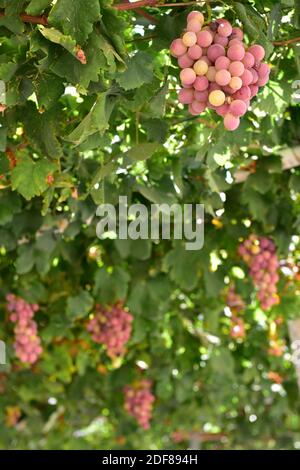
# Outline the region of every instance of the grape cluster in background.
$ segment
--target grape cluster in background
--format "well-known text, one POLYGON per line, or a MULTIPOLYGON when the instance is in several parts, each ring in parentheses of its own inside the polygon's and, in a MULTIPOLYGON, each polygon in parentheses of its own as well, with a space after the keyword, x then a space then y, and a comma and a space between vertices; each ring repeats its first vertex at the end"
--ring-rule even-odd
POLYGON ((269 79, 270 69, 269 65, 263 62, 265 51, 261 45, 255 44, 249 47, 243 42, 244 36, 243 31, 237 27, 233 27, 227 19, 218 19, 204 27, 204 15, 198 11, 192 11, 187 18, 187 27, 181 37, 174 40, 170 47, 171 55, 178 59, 178 64, 181 69, 180 76, 182 87, 178 94, 180 103, 188 105, 189 112, 193 115, 199 115, 208 107, 224 118, 224 127, 230 131, 236 130, 240 124, 240 118, 245 115, 250 105, 251 99, 257 95, 260 87, 266 85, 269 79))
POLYGON ((37 362, 43 350, 41 345, 41 341, 38 335, 38 330, 37 325, 33 318, 35 313, 39 310, 39 306, 36 304, 28 304, 24 299, 17 297, 13 294, 9 294, 6 296, 7 304, 7 309, 10 314, 10 321, 16 324, 14 328, 15 340, 14 346, 16 355, 22 363, 33 364, 37 362))
POLYGON ((133 317, 123 306, 122 302, 118 302, 115 304, 110 306, 104 307, 100 305, 96 305, 96 312, 93 317, 88 321, 87 329, 91 334, 93 340, 97 343, 105 345, 107 354, 111 359, 125 354, 126 350, 125 346, 129 340, 131 335, 133 317))
POLYGON ((125 401, 124 407, 127 412, 134 417, 140 426, 144 429, 149 429, 150 425, 150 421, 152 416, 152 411, 153 405, 155 398, 151 390, 152 386, 152 382, 148 379, 143 379, 131 385, 127 385, 124 389, 125 401))
POLYGON ((250 267, 250 275, 253 280, 254 284, 258 291, 257 297, 263 310, 267 310, 279 303, 279 298, 277 292, 277 284, 279 280, 279 276, 278 272, 279 266, 279 261, 276 252, 276 248, 274 242, 270 239, 254 235, 250 235, 249 238, 240 245, 238 250, 239 254, 245 262, 250 267))

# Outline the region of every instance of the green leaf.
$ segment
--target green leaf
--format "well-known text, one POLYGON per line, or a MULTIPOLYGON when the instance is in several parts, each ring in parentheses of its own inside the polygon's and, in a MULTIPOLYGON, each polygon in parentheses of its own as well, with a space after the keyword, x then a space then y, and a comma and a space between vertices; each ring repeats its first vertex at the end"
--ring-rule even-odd
POLYGON ((153 77, 153 71, 152 58, 147 53, 139 52, 131 58, 127 63, 127 69, 123 73, 118 75, 116 79, 120 86, 125 90, 129 90, 133 89, 138 88, 144 84, 152 81, 153 77))
POLYGON ((121 268, 117 267, 112 270, 108 270, 103 267, 96 272, 95 277, 95 284, 93 292, 99 302, 104 303, 112 303, 118 300, 122 300, 127 296, 128 285, 130 278, 129 274, 121 268))
POLYGON ((60 45, 69 52, 75 57, 77 52, 76 41, 70 36, 63 35, 62 33, 54 28, 47 28, 43 26, 39 26, 39 30, 44 37, 48 40, 56 44, 60 45))
POLYGON ((138 144, 133 147, 129 150, 123 154, 124 160, 124 164, 126 165, 128 163, 138 161, 145 160, 149 158, 159 149, 160 145, 157 143, 144 143, 142 144, 138 144))
POLYGON ((68 317, 74 319, 86 317, 92 308, 94 303, 94 301, 92 297, 87 291, 81 290, 79 294, 75 296, 68 298, 67 302, 67 306, 66 313, 68 317))
POLYGON ((93 29, 93 24, 100 20, 100 4, 99 0, 57 0, 49 15, 49 24, 61 29, 66 35, 70 35, 79 44, 83 44, 86 40, 93 29))
POLYGON ((26 8, 26 13, 33 16, 41 14, 52 2, 52 0, 31 0, 29 4, 26 8))
POLYGON ((112 111, 115 104, 115 99, 111 97, 106 93, 100 94, 92 107, 91 111, 85 117, 82 121, 69 135, 66 140, 72 142, 76 145, 80 145, 90 136, 99 131, 102 135, 108 127, 108 122, 112 111))
POLYGON ((48 184, 46 179, 49 174, 53 174, 57 167, 52 163, 45 159, 34 162, 30 157, 23 157, 12 171, 12 189, 18 191, 25 199, 29 200, 36 196, 40 195, 47 190, 48 184))

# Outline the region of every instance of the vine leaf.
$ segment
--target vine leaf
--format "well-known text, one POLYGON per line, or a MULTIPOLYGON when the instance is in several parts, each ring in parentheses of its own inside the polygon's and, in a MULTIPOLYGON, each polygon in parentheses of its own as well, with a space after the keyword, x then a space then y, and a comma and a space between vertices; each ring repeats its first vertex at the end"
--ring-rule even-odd
POLYGON ((133 89, 138 88, 144 84, 152 81, 153 77, 153 68, 152 61, 151 57, 147 54, 143 52, 139 52, 127 62, 127 68, 124 72, 119 74, 116 79, 120 86, 125 90, 129 90, 133 89))
POLYGON ((27 200, 31 200, 34 196, 38 196, 45 192, 49 186, 47 182, 47 176, 56 170, 56 166, 52 163, 45 159, 35 162, 29 157, 25 155, 18 163, 12 172, 12 189, 17 191, 27 200))

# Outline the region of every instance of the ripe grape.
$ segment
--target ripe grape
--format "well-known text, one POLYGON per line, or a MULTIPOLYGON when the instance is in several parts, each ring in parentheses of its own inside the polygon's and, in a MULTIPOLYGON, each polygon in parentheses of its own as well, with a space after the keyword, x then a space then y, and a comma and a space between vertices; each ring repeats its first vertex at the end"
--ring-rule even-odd
POLYGON ((182 37, 182 41, 183 43, 186 47, 190 47, 196 44, 197 40, 197 37, 195 33, 193 32, 189 32, 189 31, 185 33, 184 33, 182 37))
POLYGON ((108 357, 114 358, 125 355, 126 350, 125 346, 129 340, 131 335, 133 317, 123 306, 122 302, 117 302, 116 304, 106 307, 105 308, 99 305, 96 306, 96 312, 93 317, 89 321, 87 325, 87 329, 91 334, 93 340, 97 343, 105 345, 108 357))
POLYGON ((187 29, 190 33, 191 32, 197 33, 201 31, 202 25, 196 18, 191 20, 187 23, 187 29))
POLYGON ((270 69, 269 65, 265 63, 261 63, 258 69, 258 74, 259 78, 264 78, 270 74, 270 69))
POLYGON ((185 104, 191 104, 194 98, 194 94, 193 89, 181 89, 178 94, 178 98, 180 103, 185 104))
POLYGON ((202 47, 208 47, 212 44, 213 40, 213 36, 212 33, 206 30, 202 30, 204 31, 200 31, 197 35, 197 44, 202 47))
POLYGON ((214 82, 215 80, 216 74, 217 72, 214 66, 210 66, 209 68, 208 66, 208 70, 206 74, 207 79, 211 82, 214 82))
POLYGON ((233 30, 231 25, 228 21, 224 20, 220 20, 218 30, 217 30, 219 35, 223 37, 228 37, 232 34, 232 30, 233 30))
POLYGON ((200 114, 204 111, 206 107, 206 104, 207 103, 194 100, 191 104, 191 106, 193 110, 196 114, 200 114))
POLYGON ((229 41, 227 37, 222 36, 218 34, 217 33, 214 37, 214 44, 218 44, 224 47, 227 47, 229 41))
POLYGON ((196 79, 196 75, 195 71, 191 68, 186 68, 180 71, 180 78, 183 85, 192 85, 196 79))
POLYGON ((206 75, 209 66, 208 65, 204 60, 201 59, 196 62, 195 63, 193 68, 196 74, 199 75, 206 75))
POLYGON ((227 56, 230 60, 235 61, 242 61, 245 55, 245 50, 243 46, 238 44, 235 44, 230 46, 227 52, 227 56))
POLYGON ((187 47, 185 46, 180 38, 174 40, 173 41, 170 47, 171 55, 175 57, 178 57, 186 53, 187 49, 187 47))
POLYGON ((243 41, 244 36, 243 32, 240 28, 236 27, 233 27, 232 29, 232 33, 230 37, 232 39, 236 39, 234 38, 241 40, 239 41, 243 41))
POLYGON ((204 76, 197 76, 197 77, 193 85, 194 85, 195 90, 199 91, 203 91, 207 89, 209 85, 209 83, 208 79, 204 76))
POLYGON ((190 22, 192 20, 197 19, 197 21, 199 21, 202 26, 204 22, 205 21, 204 16, 201 12, 197 11, 193 11, 189 13, 187 17, 187 22, 190 22))
POLYGON ((249 47, 248 52, 252 54, 257 62, 261 62, 264 58, 265 56, 265 52, 264 48, 260 45, 259 45, 256 44, 249 47))
POLYGON ((195 90, 194 93, 194 97, 197 101, 206 102, 207 102, 209 93, 207 89, 203 91, 199 91, 195 90))
POLYGON ((238 61, 234 61, 230 64, 229 69, 229 71, 232 76, 238 77, 242 76, 245 70, 244 64, 242 62, 238 61))
POLYGON ((254 78, 252 72, 250 70, 246 69, 245 69, 243 74, 241 76, 243 86, 247 86, 251 84, 252 83, 254 78))
POLYGON ((239 99, 245 101, 249 99, 250 99, 251 95, 251 91, 249 87, 250 86, 244 86, 238 90, 234 95, 235 100, 236 99, 239 99))
POLYGON ((187 54, 189 57, 190 58, 194 60, 192 61, 196 60, 200 59, 200 58, 202 55, 202 49, 199 45, 195 44, 195 45, 190 47, 187 52, 187 54))
POLYGON ((218 70, 215 75, 215 79, 216 83, 222 86, 225 86, 229 84, 231 80, 231 75, 229 71, 225 70, 218 70))
POLYGON ((220 106, 224 104, 225 100, 225 95, 223 91, 219 90, 213 90, 215 91, 211 91, 209 95, 209 101, 211 105, 216 106, 220 106))
POLYGON ((125 402, 124 405, 125 410, 132 416, 134 417, 140 426, 144 429, 149 429, 152 415, 153 404, 155 400, 155 398, 151 390, 152 386, 152 382, 146 379, 142 379, 141 381, 133 383, 132 385, 127 385, 124 389, 125 402))
POLYGON ((246 112, 247 110, 247 106, 245 102, 241 100, 234 100, 230 105, 229 110, 232 115, 239 117, 243 116, 246 112))
POLYGON ((248 51, 247 51, 242 61, 245 67, 249 69, 253 67, 255 63, 255 59, 253 55, 248 51))
POLYGON ((213 44, 215 45, 211 45, 208 49, 207 54, 208 59, 213 63, 215 62, 217 58, 225 55, 225 48, 219 44, 213 44))
POLYGON ((229 113, 226 114, 224 118, 224 126, 227 130, 232 131, 236 130, 239 126, 240 122, 240 119, 229 112, 229 113))
POLYGON ((190 58, 186 52, 185 54, 184 54, 178 58, 178 64, 180 67, 181 68, 188 68, 192 67, 194 63, 193 59, 190 58))
POLYGON ((234 90, 238 90, 242 88, 243 84, 242 79, 239 77, 232 77, 229 83, 229 86, 234 90))
POLYGON ((216 111, 217 114, 223 117, 229 112, 229 104, 225 103, 223 105, 216 107, 215 111, 216 111))
POLYGON ((216 70, 228 70, 231 63, 229 59, 225 56, 221 56, 217 58, 215 62, 215 66, 216 70))

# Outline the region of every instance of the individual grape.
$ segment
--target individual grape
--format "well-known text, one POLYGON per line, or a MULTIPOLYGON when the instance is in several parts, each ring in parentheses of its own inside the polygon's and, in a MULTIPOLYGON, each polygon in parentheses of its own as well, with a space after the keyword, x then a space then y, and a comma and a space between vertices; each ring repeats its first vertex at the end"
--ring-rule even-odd
POLYGON ((117 302, 116 304, 106 307, 105 308, 99 305, 96 306, 96 312, 93 317, 89 321, 87 325, 87 329, 91 334, 93 340, 97 343, 105 345, 107 354, 110 358, 114 358, 125 355, 126 350, 125 346, 130 338, 132 330, 132 325, 133 317, 123 306, 122 302, 117 302))
POLYGON ((187 47, 185 46, 180 38, 177 39, 173 40, 170 47, 171 55, 174 57, 179 57, 187 52, 187 47))
POLYGON ((239 77, 232 77, 229 83, 229 86, 234 90, 238 90, 242 88, 243 84, 242 79, 239 77))
POLYGON ((216 107, 216 109, 215 110, 218 115, 224 117, 229 111, 229 104, 225 103, 223 105, 216 107))
POLYGON ((197 40, 197 37, 195 33, 187 31, 187 32, 183 34, 182 39, 183 44, 187 47, 190 47, 196 44, 197 40))
POLYGON ((202 55, 202 48, 196 44, 195 45, 190 47, 187 52, 187 54, 191 59, 196 60, 200 59, 200 58, 202 55))
POLYGON ((220 106, 224 104, 225 100, 225 94, 223 91, 219 90, 213 90, 215 91, 211 91, 209 95, 209 103, 214 106, 220 106))
POLYGON ((264 86, 268 83, 269 79, 269 75, 268 75, 263 78, 259 78, 257 82, 255 83, 260 87, 264 86))
POLYGON ((214 66, 210 66, 209 68, 208 66, 208 70, 206 74, 207 79, 211 82, 214 82, 215 81, 216 73, 217 72, 214 66))
POLYGON ((208 48, 207 55, 208 59, 213 63, 217 60, 217 58, 225 55, 225 48, 219 44, 213 44, 208 48))
POLYGON ((270 69, 269 65, 265 63, 261 63, 259 67, 257 72, 259 77, 260 78, 264 78, 270 74, 270 69))
POLYGON ((245 55, 245 50, 243 46, 238 44, 235 44, 230 46, 227 52, 227 56, 230 60, 235 61, 242 61, 245 55))
POLYGON ((205 48, 210 46, 211 45, 213 41, 213 37, 212 33, 206 30, 204 30, 197 33, 197 44, 200 46, 205 48))
POLYGON ((217 58, 215 62, 215 66, 216 70, 228 70, 231 62, 230 61, 226 56, 221 56, 217 58))
POLYGON ((260 45, 256 44, 249 47, 248 52, 252 54, 257 62, 261 62, 264 59, 265 55, 265 51, 263 47, 260 45))
POLYGON ((196 112, 192 106, 192 103, 188 105, 188 110, 190 114, 194 116, 198 116, 199 114, 200 113, 196 112))
POLYGON ((231 113, 227 113, 224 118, 224 126, 227 130, 232 131, 236 130, 239 126, 240 122, 240 119, 232 114, 231 113))
POLYGON ((216 34, 214 38, 214 44, 218 44, 224 47, 227 47, 229 41, 227 37, 222 36, 218 34, 216 34))
POLYGON ((200 114, 206 109, 206 103, 194 100, 191 104, 191 107, 195 113, 200 114))
POLYGON ((229 71, 225 70, 218 70, 215 75, 215 82, 221 86, 225 86, 229 84, 231 80, 231 75, 229 71))
POLYGON ((251 92, 250 99, 251 99, 257 95, 259 91, 259 87, 256 85, 250 85, 249 87, 251 92))
POLYGON ((127 385, 124 389, 124 395, 125 399, 124 408, 130 415, 134 417, 140 426, 144 429, 150 429, 150 422, 152 415, 153 405, 155 398, 151 390, 152 388, 152 381, 145 379, 142 380, 131 385, 127 385))
POLYGON ((189 22, 193 20, 197 19, 197 21, 199 21, 202 26, 204 22, 205 21, 204 16, 201 12, 197 11, 193 11, 189 13, 187 17, 187 22, 189 22))
POLYGON ((231 24, 226 20, 220 20, 219 22, 218 33, 220 36, 228 38, 231 35, 233 30, 231 24))
POLYGON ((178 94, 178 98, 180 103, 185 104, 191 104, 194 98, 194 93, 193 89, 181 89, 178 94))
POLYGON ((193 69, 197 75, 203 76, 201 75, 206 75, 207 71, 208 71, 208 67, 209 67, 205 60, 199 59, 201 60, 196 61, 193 67, 193 69))
POLYGON ((207 102, 209 93, 208 90, 209 89, 207 89, 203 91, 199 91, 195 90, 194 92, 194 96, 195 100, 202 102, 207 102))
POLYGON ((233 89, 228 85, 227 86, 223 86, 222 88, 223 90, 226 94, 226 95, 230 96, 234 94, 236 91, 233 89))
POLYGON ((235 45, 245 48, 245 46, 243 42, 238 39, 230 39, 228 43, 228 47, 237 46, 235 45))
POLYGON ((201 31, 202 26, 200 22, 196 19, 191 19, 187 24, 187 31, 197 33, 201 31))
POLYGON ((251 71, 252 76, 252 80, 251 84, 256 84, 259 78, 258 74, 254 68, 249 69, 250 73, 251 71))
POLYGON ((249 87, 250 86, 244 86, 233 95, 234 99, 239 99, 243 101, 250 99, 251 95, 251 91, 249 87))
POLYGON ((221 90, 220 84, 219 86, 216 82, 212 82, 211 84, 210 82, 209 89, 209 93, 216 90, 221 90))
POLYGON ((231 102, 229 109, 230 113, 237 117, 241 117, 242 116, 246 113, 247 109, 247 106, 245 102, 241 100, 233 100, 235 101, 231 102))
POLYGON ((253 75, 251 71, 247 69, 245 69, 243 74, 241 76, 243 86, 249 86, 253 81, 253 75))
POLYGON ((243 41, 244 35, 242 30, 241 29, 237 27, 233 27, 232 29, 232 33, 231 34, 230 39, 240 39, 238 40, 243 41))
POLYGON ((180 71, 180 79, 183 85, 192 85, 196 79, 196 75, 195 71, 191 68, 186 68, 180 71))
POLYGON ((249 69, 253 67, 255 63, 255 59, 253 55, 248 51, 245 54, 244 58, 242 59, 243 65, 244 63, 245 68, 249 69))
POLYGON ((39 306, 36 304, 29 304, 23 299, 11 294, 6 295, 7 305, 7 309, 10 313, 10 320, 16 324, 14 328, 15 340, 14 346, 16 355, 22 363, 33 364, 37 362, 43 350, 41 345, 41 341, 38 335, 38 330, 36 322, 33 319, 35 312, 39 311, 39 306))
POLYGON ((229 67, 229 71, 232 77, 233 76, 238 77, 242 76, 245 70, 244 64, 242 62, 238 61, 235 61, 231 63, 229 67))
POLYGON ((187 68, 189 68, 193 66, 194 62, 188 55, 186 52, 185 54, 184 54, 178 58, 178 64, 182 69, 187 68))
POLYGON ((203 91, 207 89, 209 85, 209 83, 208 79, 204 76, 197 76, 197 77, 193 85, 195 89, 195 90, 199 91, 203 91))

